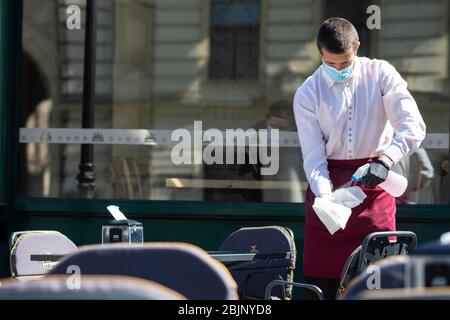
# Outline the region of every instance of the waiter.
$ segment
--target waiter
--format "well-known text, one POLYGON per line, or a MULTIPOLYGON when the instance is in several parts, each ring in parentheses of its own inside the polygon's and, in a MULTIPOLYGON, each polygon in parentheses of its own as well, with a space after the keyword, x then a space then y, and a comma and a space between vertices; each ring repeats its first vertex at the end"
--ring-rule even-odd
POLYGON ((396 211, 395 198, 377 186, 385 180, 391 167, 418 148, 425 136, 426 127, 415 101, 407 89, 407 84, 394 67, 385 61, 356 56, 360 44, 357 31, 350 22, 342 18, 329 18, 321 24, 317 37, 317 44, 323 63, 296 91, 293 106, 304 162, 304 167, 309 184, 306 196, 305 207, 304 262, 303 267, 305 282, 317 285, 323 290, 328 299, 334 299, 338 287, 340 275, 347 258, 362 242, 363 238, 371 232, 396 230, 395 215, 396 211), (367 196, 363 203, 354 209, 345 229, 331 235, 313 210, 312 205, 316 197, 330 197, 332 191, 350 181, 352 175, 358 168, 367 163, 371 163, 367 174, 363 179, 361 188, 367 196))

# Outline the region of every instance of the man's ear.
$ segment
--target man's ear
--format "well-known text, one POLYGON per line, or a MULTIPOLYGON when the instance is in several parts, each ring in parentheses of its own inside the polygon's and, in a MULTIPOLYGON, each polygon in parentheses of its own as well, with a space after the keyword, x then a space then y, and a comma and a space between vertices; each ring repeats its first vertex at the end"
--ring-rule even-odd
POLYGON ((358 50, 360 46, 360 42, 358 40, 355 44, 355 47, 354 54, 357 55, 358 50))

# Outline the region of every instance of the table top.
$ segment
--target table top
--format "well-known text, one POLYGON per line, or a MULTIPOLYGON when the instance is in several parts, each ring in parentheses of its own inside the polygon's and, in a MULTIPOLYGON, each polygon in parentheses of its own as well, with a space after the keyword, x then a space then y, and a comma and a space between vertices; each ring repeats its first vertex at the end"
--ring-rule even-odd
POLYGON ((239 262, 260 260, 275 259, 290 259, 290 252, 270 252, 258 253, 260 252, 252 253, 246 252, 246 253, 226 251, 208 251, 207 253, 212 257, 219 261, 224 262, 239 262))
POLYGON ((167 178, 165 182, 167 188, 190 188, 213 189, 256 189, 293 190, 306 190, 308 186, 308 182, 292 181, 288 180, 282 181, 258 180, 249 180, 227 179, 199 179, 177 178, 167 178))
MULTIPOLYGON (((244 253, 240 252, 224 251, 208 251, 207 253, 212 257, 219 261, 224 262, 240 262, 260 260, 271 259, 290 259, 290 252, 257 253, 259 252, 254 253, 248 252, 244 253)), ((54 262, 59 260, 65 256, 60 254, 33 254, 29 256, 31 261, 50 261, 54 262)))

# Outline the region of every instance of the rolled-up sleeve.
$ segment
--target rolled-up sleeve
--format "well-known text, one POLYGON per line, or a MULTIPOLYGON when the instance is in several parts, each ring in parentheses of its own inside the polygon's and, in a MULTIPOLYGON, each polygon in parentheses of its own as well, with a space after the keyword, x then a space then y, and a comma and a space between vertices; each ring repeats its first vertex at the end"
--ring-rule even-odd
POLYGON ((323 193, 332 193, 332 185, 329 176, 325 146, 325 142, 319 124, 316 114, 317 106, 316 99, 312 94, 308 95, 307 91, 304 87, 300 87, 297 91, 294 98, 293 106, 297 128, 302 153, 304 162, 304 169, 312 191, 317 196, 323 193))
POLYGON ((407 88, 407 82, 401 76, 394 67, 387 62, 382 62, 380 72, 380 77, 382 89, 384 109, 391 124, 394 130, 394 134, 392 142, 384 152, 389 157, 396 163, 404 157, 409 155, 416 150, 424 139, 426 134, 426 126, 420 113, 417 104, 407 88))

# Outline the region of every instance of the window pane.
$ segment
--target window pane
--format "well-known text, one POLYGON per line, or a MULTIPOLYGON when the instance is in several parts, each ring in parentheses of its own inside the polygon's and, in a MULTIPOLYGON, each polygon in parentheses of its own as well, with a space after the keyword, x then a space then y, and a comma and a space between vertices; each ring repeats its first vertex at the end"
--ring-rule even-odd
POLYGON ((236 63, 235 67, 237 79, 258 79, 258 70, 259 64, 257 60, 259 59, 259 36, 257 28, 249 27, 243 27, 238 29, 236 33, 236 63))
POLYGON ((355 27, 358 33, 361 45, 358 51, 359 55, 364 56, 371 56, 371 41, 370 37, 374 34, 368 30, 366 26, 366 19, 369 17, 366 13, 366 8, 372 4, 365 0, 326 0, 326 18, 333 17, 341 17, 346 19, 350 21, 355 27))
POLYGON ((255 26, 259 25, 260 17, 260 10, 259 1, 213 1, 212 20, 213 26, 234 26, 251 25, 255 26))
POLYGON ((211 49, 210 72, 210 78, 215 79, 235 79, 235 74, 236 47, 235 40, 235 30, 231 28, 216 28, 211 29, 211 49))
POLYGON ((213 1, 211 13, 211 41, 210 79, 219 80, 254 80, 258 79, 259 60, 259 27, 260 5, 259 1, 213 1))
MULTIPOLYGON (((350 14, 361 34, 361 38, 376 58, 390 61, 408 82, 408 87, 418 104, 427 126, 427 137, 422 146, 427 155, 412 154, 397 170, 409 178, 409 188, 401 203, 448 203, 448 78, 449 44, 448 39, 447 8, 443 1, 428 1, 425 5, 380 1, 383 19, 380 30, 368 30, 365 26, 367 2, 361 1, 349 8, 339 1, 325 1, 321 7, 311 2, 293 0, 262 6, 260 1, 166 1, 126 1, 98 0, 97 67, 95 113, 95 130, 81 131, 85 1, 76 1, 81 10, 81 30, 67 28, 67 9, 73 0, 23 1, 22 72, 20 127, 19 192, 21 196, 44 197, 78 197, 77 178, 79 171, 81 142, 94 143, 95 197, 101 199, 132 199, 243 202, 303 202, 307 183, 292 110, 292 99, 296 90, 322 63, 315 45, 316 28, 327 14, 350 14), (250 136, 253 129, 258 139, 256 145, 240 148, 235 136, 250 136), (279 147, 271 144, 264 150, 267 139, 259 131, 271 134, 279 128, 279 147), (267 152, 265 160, 259 152, 267 152)), ((361 50, 359 56, 368 55, 369 50, 361 50)))

